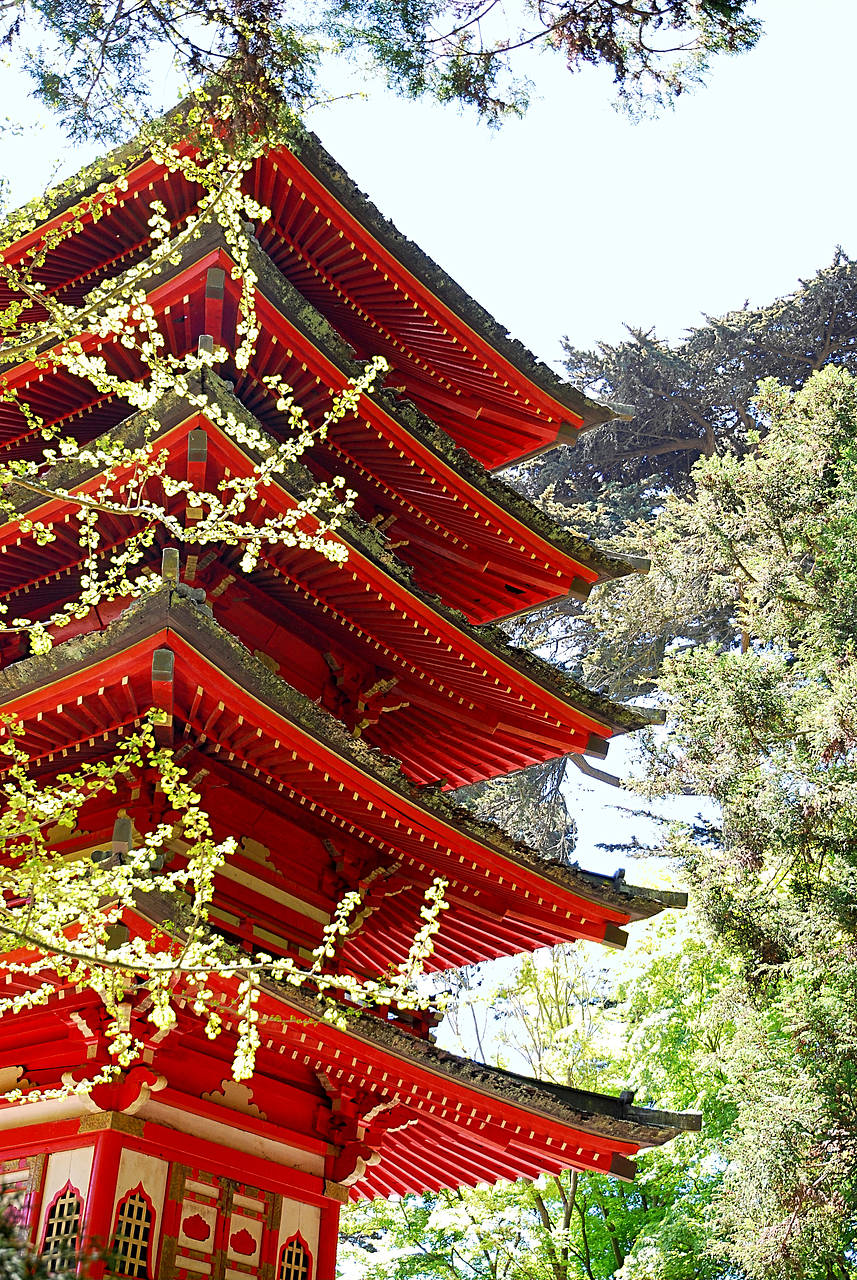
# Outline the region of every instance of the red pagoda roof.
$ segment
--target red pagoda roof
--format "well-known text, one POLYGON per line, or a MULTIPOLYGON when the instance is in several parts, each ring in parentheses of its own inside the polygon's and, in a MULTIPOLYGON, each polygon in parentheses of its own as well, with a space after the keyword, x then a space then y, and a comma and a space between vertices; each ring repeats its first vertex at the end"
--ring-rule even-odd
MULTIPOLYGON (((630 572, 631 565, 558 528, 532 505, 499 484, 410 403, 384 391, 362 397, 361 412, 331 426, 326 441, 312 451, 308 461, 324 479, 341 473, 358 492, 358 510, 368 519, 382 520, 404 559, 413 565, 418 581, 478 622, 519 613, 565 594, 583 598, 596 582, 630 572)), ((320 413, 360 369, 351 350, 328 323, 278 272, 272 262, 258 249, 250 253, 262 329, 248 373, 233 370, 238 398, 276 434, 280 420, 263 379, 274 374, 284 377, 308 413, 320 413)), ((180 264, 169 264, 150 277, 148 295, 172 351, 179 356, 194 350, 202 332, 227 344, 234 333, 241 285, 231 277, 234 264, 219 232, 211 231, 203 241, 186 247, 180 264)), ((119 420, 123 407, 58 366, 46 381, 44 367, 31 363, 8 368, 3 377, 50 424, 60 423, 85 440, 119 420)), ((14 402, 0 407, 0 436, 13 455, 31 454, 38 439, 14 402)), ((84 350, 101 355, 120 377, 140 380, 145 373, 119 341, 107 342, 90 334, 80 338, 84 350)))
MULTIPOLYGON (((357 880, 366 874, 366 859, 390 870, 373 893, 371 921, 348 941, 342 957, 357 970, 379 972, 406 955, 425 890, 437 874, 446 877, 456 910, 445 914, 432 964, 440 969, 581 937, 624 946, 621 925, 686 901, 683 895, 644 891, 549 862, 433 792, 408 785, 397 764, 356 740, 340 723, 274 675, 198 606, 165 590, 132 607, 104 632, 68 642, 52 653, 13 664, 0 675, 0 706, 24 722, 26 747, 44 768, 61 765, 70 752, 103 756, 111 735, 122 726, 138 722, 152 704, 161 707, 187 769, 205 775, 206 804, 223 834, 234 834, 235 795, 242 795, 241 828, 245 836, 272 849, 295 847, 295 831, 302 826, 310 833, 299 856, 302 881, 315 860, 309 882, 320 886, 331 873, 330 842, 338 848, 339 872, 357 880), (167 661, 169 680, 154 675, 167 661)), ((220 924, 261 946, 289 949, 289 938, 299 926, 298 946, 316 945, 326 913, 302 910, 289 896, 283 922, 265 894, 282 873, 293 894, 296 864, 289 855, 264 868, 245 866, 238 877, 245 889, 222 884, 220 924)), ((326 905, 332 912, 342 881, 333 880, 326 905)))
MULTIPOLYGON (((206 553, 208 564, 201 577, 195 553, 189 577, 209 588, 218 618, 256 652, 261 652, 307 695, 320 700, 375 745, 401 759, 410 777, 423 784, 440 780, 455 787, 572 751, 605 753, 608 736, 640 726, 645 718, 587 691, 546 663, 510 645, 502 631, 474 627, 417 589, 377 533, 355 517, 346 521, 340 536, 350 552, 346 567, 334 565, 313 552, 281 548, 268 550, 258 571, 246 578, 237 567, 238 548, 206 553), (241 589, 225 589, 238 579, 241 589)), ((63 576, 82 556, 73 528, 66 528, 75 503, 60 496, 46 501, 24 492, 15 509, 56 530, 56 541, 41 550, 22 538, 14 520, 0 527, 0 594, 33 617, 46 616, 75 586, 63 576)), ((254 465, 254 454, 200 414, 188 414, 184 403, 163 401, 156 409, 161 431, 150 442, 154 452, 167 448, 175 455, 174 474, 185 474, 189 433, 204 428, 209 445, 204 483, 212 493, 225 470, 246 475, 254 465)), ((311 478, 296 464, 284 488, 270 483, 257 500, 257 518, 289 509, 308 490, 311 478)), ((79 464, 66 462, 41 478, 40 487, 93 493, 101 476, 79 464)), ((219 408, 247 427, 262 456, 272 443, 221 382, 207 374, 208 395, 217 394, 219 408)), ((140 527, 140 522, 104 517, 101 531, 104 556, 140 527)), ((134 448, 142 442, 154 415, 149 411, 128 420, 112 434, 134 448)), ((57 639, 96 627, 123 607, 116 603, 57 633, 57 639)), ((117 483, 124 473, 114 468, 117 483)))
MULTIPOLYGON (((347 1187, 352 1198, 423 1191, 578 1169, 601 1172, 631 1180, 635 1172, 633 1157, 641 1147, 657 1146, 701 1125, 698 1114, 669 1113, 633 1105, 628 1095, 612 1097, 538 1081, 468 1061, 357 1010, 347 1013, 343 1025, 332 1026, 315 1000, 269 982, 262 985, 258 1007, 261 1044, 247 1100, 262 1103, 229 1113, 227 1096, 214 1101, 228 1073, 240 1011, 234 996, 238 978, 212 981, 225 1003, 225 1032, 212 1043, 202 1034, 202 1023, 177 989, 178 1026, 164 1045, 143 1010, 130 1009, 130 1027, 146 1046, 153 1073, 161 1073, 158 1090, 135 1108, 136 1119, 161 1139, 172 1131, 171 1149, 201 1121, 220 1121, 273 1144, 284 1141, 314 1153, 334 1150, 325 1177, 347 1187), (326 1115, 313 1136, 309 1117, 326 1115), (326 1110, 333 1099, 337 1105, 333 1116, 326 1110)), ((0 1023, 0 1067, 19 1066, 29 1086, 48 1087, 63 1074, 92 1070, 106 1052, 105 1020, 93 993, 63 987, 49 1009, 22 1011, 12 1024, 0 1023), (44 1039, 60 1005, 67 1029, 63 1038, 44 1039)), ((168 908, 152 896, 123 916, 134 934, 157 938, 168 908)), ((100 1106, 122 1106, 122 1092, 134 1096, 129 1084, 109 1085, 95 1099, 100 1106)), ((301 1190, 320 1195, 327 1185, 305 1173, 301 1190)), ((0 1127, 16 1115, 0 1103, 0 1127)), ((21 987, 20 978, 11 978, 11 990, 21 987)), ((77 1121, 65 1120, 72 1134, 77 1121)))
MULTIPOLYGON (((0 709, 19 720, 32 778, 53 781, 71 765, 106 760, 145 717, 184 768, 218 841, 231 835, 236 847, 215 871, 205 919, 226 946, 224 972, 210 978, 225 1030, 212 1041, 191 979, 176 970, 169 987, 179 1018, 171 1031, 153 1021, 154 978, 124 988, 122 1021, 143 1059, 88 1098, 50 1096, 106 1065, 115 1028, 97 987, 53 977, 56 993, 0 1022, 0 1067, 38 1091, 19 1111, 0 1104, 0 1128, 16 1129, 15 1158, 80 1143, 83 1110, 113 1114, 135 1153, 166 1153, 223 1179, 240 1158, 243 1175, 328 1215, 333 1201, 580 1169, 633 1177, 633 1156, 699 1121, 465 1062, 428 1043, 432 1012, 396 1005, 357 1011, 349 979, 387 979, 410 961, 431 894, 443 894, 427 970, 442 970, 581 938, 623 947, 625 925, 687 900, 556 863, 454 804, 442 790, 577 751, 603 755, 608 738, 649 719, 584 689, 484 624, 590 588, 633 567, 560 529, 485 472, 545 450, 614 415, 554 377, 377 213, 311 135, 296 130, 293 147, 270 152, 246 174, 246 191, 272 210, 247 251, 259 330, 247 368, 236 358, 242 313, 241 251, 228 249, 219 229, 151 256, 150 203, 161 200, 174 232, 196 211, 202 192, 133 143, 106 162, 128 179, 103 189, 104 162, 54 195, 52 221, 31 229, 24 211, 3 260, 26 267, 53 297, 72 308, 106 280, 119 299, 126 266, 138 270, 170 357, 212 353, 231 385, 204 366, 144 412, 128 417, 115 380, 143 385, 152 374, 128 335, 104 337, 97 318, 79 339, 50 326, 36 357, 16 364, 10 333, 0 374, 0 450, 7 460, 44 459, 38 417, 78 440, 152 448, 181 487, 146 475, 147 512, 98 511, 99 556, 106 557, 135 533, 152 532, 140 566, 172 583, 133 602, 106 599, 56 634, 52 651, 18 661, 25 640, 0 638, 0 709), (187 491, 216 493, 251 475, 289 429, 270 388, 287 385, 313 427, 377 355, 389 364, 388 387, 367 393, 273 483, 264 476, 241 510, 263 550, 247 574, 239 538, 188 547, 179 581, 167 535, 202 518, 187 491), (344 568, 309 549, 264 541, 259 522, 281 519, 337 475, 358 491, 356 512, 324 537, 348 550, 344 568), (255 1073, 237 1104, 231 1059, 254 1021, 239 997, 243 954, 267 971, 271 955, 289 957, 330 1001, 263 983, 255 1073), (111 377, 70 375, 60 363, 65 340, 100 358, 111 377), (50 226, 75 232, 52 244, 50 226)), ((86 585, 73 496, 98 493, 107 478, 87 454, 5 488, 0 529, 0 596, 19 613, 44 622, 86 585), (52 543, 30 536, 32 518, 51 527, 52 543)), ((137 764, 84 798, 73 829, 54 828, 48 838, 57 857, 100 861, 118 821, 131 842, 157 828, 167 870, 183 876, 189 854, 157 768, 137 764)), ((149 954, 184 946, 174 900, 141 894, 122 919, 149 954)), ((111 1202, 122 1143, 98 1147, 98 1195, 111 1202)), ((34 970, 4 974, 10 994, 52 979, 33 952, 34 970)), ((41 315, 38 304, 21 310, 21 352, 41 315)), ((110 467, 111 492, 135 490, 121 460, 110 467)), ((321 526, 305 515, 300 532, 317 536, 321 526)))
MULTIPOLYGON (((248 190, 272 211, 272 219, 260 229, 260 239, 282 272, 329 318, 361 356, 383 353, 415 402, 455 440, 489 467, 504 466, 564 441, 571 442, 580 428, 615 416, 561 380, 520 345, 437 266, 378 213, 311 133, 296 130, 292 148, 272 152, 257 162, 247 181, 248 190)), ((36 277, 66 302, 74 301, 106 271, 145 254, 149 235, 144 208, 151 199, 162 200, 174 225, 193 211, 198 194, 183 180, 139 153, 139 144, 131 144, 100 163, 97 179, 88 181, 86 171, 54 194, 54 218, 21 236, 3 255, 10 264, 24 263, 39 248, 45 229, 76 216, 82 230, 58 247, 36 277), (96 190, 108 167, 127 169, 128 186, 114 208, 96 190), (75 209, 83 197, 104 210, 96 221, 86 209, 75 209)))

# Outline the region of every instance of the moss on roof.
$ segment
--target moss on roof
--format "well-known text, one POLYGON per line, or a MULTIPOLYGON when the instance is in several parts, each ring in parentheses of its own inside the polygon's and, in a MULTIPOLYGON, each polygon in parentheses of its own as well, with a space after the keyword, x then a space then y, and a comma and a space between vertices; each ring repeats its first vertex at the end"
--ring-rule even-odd
POLYGON ((683 893, 636 888, 617 878, 602 876, 559 864, 533 849, 512 839, 498 825, 478 819, 443 792, 418 787, 407 779, 398 761, 351 734, 345 725, 266 667, 234 636, 214 619, 209 608, 187 599, 182 592, 163 588, 136 602, 102 631, 72 638, 48 652, 12 663, 0 673, 0 706, 35 688, 40 688, 129 647, 132 642, 165 627, 175 630, 191 643, 204 658, 233 676, 244 690, 312 736, 338 756, 366 772, 409 803, 464 834, 509 862, 536 873, 547 883, 588 900, 629 914, 632 919, 646 918, 668 907, 684 907, 687 899, 683 893))
MULTIPOLYGON (((571 384, 564 381, 520 343, 439 266, 385 218, 324 147, 316 135, 297 123, 289 146, 295 156, 348 212, 406 269, 483 340, 530 381, 572 411, 588 427, 614 418, 617 414, 608 406, 594 401, 571 384)), ((27 233, 35 218, 42 222, 55 217, 95 190, 101 182, 128 169, 144 157, 153 134, 177 139, 181 134, 183 118, 192 105, 189 98, 151 124, 139 137, 107 153, 38 199, 9 214, 3 228, 13 237, 27 233)))
MULTIPOLYGON (((369 1042, 450 1080, 521 1108, 530 1114, 544 1116, 584 1132, 646 1147, 661 1145, 683 1132, 701 1129, 701 1115, 693 1112, 672 1112, 634 1105, 630 1094, 614 1096, 543 1081, 477 1062, 441 1049, 429 1041, 410 1034, 370 1013, 348 1011, 345 1035, 369 1042)), ((322 1021, 324 1006, 311 996, 277 983, 265 982, 263 986, 283 1002, 322 1021)))
MULTIPOLYGON (((609 1095, 543 1081, 470 1060, 437 1047, 432 1042, 409 1033, 374 1014, 342 1004, 346 1019, 344 1027, 331 1028, 325 1016, 326 1004, 308 992, 296 990, 294 986, 263 979, 262 990, 288 1008, 328 1029, 328 1033, 371 1044, 448 1080, 525 1110, 530 1115, 548 1118, 583 1132, 645 1147, 661 1145, 681 1133, 701 1129, 701 1115, 693 1112, 672 1112, 633 1105, 632 1094, 609 1095)), ((140 894, 137 900, 138 911, 149 923, 160 924, 171 918, 172 903, 158 894, 140 894)))
POLYGON ((291 145, 292 152, 313 175, 391 255, 481 338, 535 385, 582 418, 585 428, 612 419, 615 415, 611 408, 587 397, 579 389, 564 381, 517 340, 418 246, 401 233, 395 225, 380 212, 324 147, 318 137, 306 128, 297 129, 291 145))
MULTIPOLYGON (((499 626, 491 624, 472 625, 464 615, 416 585, 411 570, 390 549, 388 539, 353 511, 339 531, 341 538, 465 636, 532 682, 565 701, 567 705, 610 728, 613 733, 631 732, 659 717, 643 709, 626 707, 588 689, 545 660, 510 643, 507 635, 499 626)), ((102 439, 120 440, 132 448, 143 444, 147 427, 153 417, 167 418, 163 429, 181 419, 173 415, 182 412, 182 399, 170 392, 151 409, 134 414, 110 430, 102 439)), ((200 385, 223 409, 262 437, 272 450, 276 444, 255 417, 237 399, 224 381, 210 370, 205 370, 200 385)), ((96 472, 73 460, 59 463, 39 478, 42 486, 71 490, 93 476, 96 472)), ((315 484, 309 470, 299 463, 292 463, 285 472, 282 487, 296 499, 307 495, 315 484)), ((45 501, 15 485, 7 485, 2 496, 21 514, 30 513, 45 501)), ((251 462, 262 455, 240 446, 251 462)), ((197 411, 186 403, 184 412, 197 411)))
MULTIPOLYGON (((410 401, 394 390, 378 387, 367 395, 390 417, 461 477, 509 515, 559 551, 596 572, 600 581, 620 577, 636 571, 638 567, 634 561, 602 550, 586 538, 564 528, 531 502, 489 471, 410 401)), ((314 306, 285 277, 255 241, 250 247, 250 263, 257 277, 260 291, 337 366, 346 378, 358 376, 362 371, 353 349, 314 306)), ((150 282, 176 274, 216 247, 229 251, 219 227, 211 227, 204 235, 185 246, 177 264, 163 263, 160 271, 152 270, 148 278, 150 282)), ((124 275, 140 269, 135 266, 115 276, 119 286, 124 275)), ((0 369, 10 368, 0 361, 0 369)))
POLYGON ((439 1048, 365 1013, 355 1021, 354 1032, 457 1082, 520 1107, 532 1114, 547 1116, 585 1132, 645 1146, 661 1145, 684 1131, 698 1131, 701 1126, 701 1115, 689 1112, 676 1113, 634 1106, 629 1098, 601 1094, 525 1077, 500 1068, 477 1063, 439 1048))
MULTIPOLYGON (((587 539, 563 528, 532 503, 490 472, 408 399, 392 389, 380 387, 369 393, 369 397, 430 451, 502 509, 565 554, 598 572, 599 579, 615 578, 633 572, 635 565, 622 557, 602 551, 587 539)), ((325 318, 282 274, 257 243, 251 248, 251 264, 259 279, 259 287, 284 315, 315 340, 346 376, 352 377, 362 371, 353 350, 325 318)))

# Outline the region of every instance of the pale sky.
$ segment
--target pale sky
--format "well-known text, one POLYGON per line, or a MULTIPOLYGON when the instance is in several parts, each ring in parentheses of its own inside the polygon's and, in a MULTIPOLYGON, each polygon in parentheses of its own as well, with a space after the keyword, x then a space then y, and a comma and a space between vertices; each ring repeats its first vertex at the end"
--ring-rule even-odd
POLYGON ((383 211, 541 358, 555 359, 563 332, 581 346, 621 337, 623 322, 651 326, 671 339, 709 314, 777 298, 831 259, 837 242, 857 254, 854 226, 857 181, 852 130, 857 13, 855 0, 760 0, 756 8, 767 29, 755 51, 715 62, 708 86, 684 97, 662 117, 635 124, 610 107, 610 75, 592 71, 570 78, 559 60, 545 55, 532 62, 543 95, 525 118, 493 132, 455 111, 381 96, 328 108, 314 123, 324 143, 383 211))

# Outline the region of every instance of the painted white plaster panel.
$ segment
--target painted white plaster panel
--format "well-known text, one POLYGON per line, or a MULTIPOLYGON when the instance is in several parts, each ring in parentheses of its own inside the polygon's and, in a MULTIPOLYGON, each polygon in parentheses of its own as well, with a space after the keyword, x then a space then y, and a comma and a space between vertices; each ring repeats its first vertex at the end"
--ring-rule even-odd
POLYGON ((37 1235, 37 1241, 41 1242, 47 1213, 58 1192, 69 1182, 79 1193, 85 1205, 92 1167, 94 1148, 90 1145, 85 1147, 49 1154, 45 1173, 44 1190, 37 1235))
POLYGON ((259 1212, 265 1211, 265 1201, 257 1198, 252 1198, 243 1194, 235 1193, 232 1199, 232 1203, 235 1208, 244 1208, 259 1212))
POLYGON ((147 1119, 254 1156, 321 1177, 324 1172, 324 1155, 302 1150, 284 1143, 204 1117, 181 1111, 164 1103, 151 1099, 136 1113, 139 1118, 147 1119))
POLYGON ((57 1099, 51 1099, 35 1103, 13 1104, 0 1108, 0 1130, 15 1129, 36 1124, 62 1120, 84 1115, 91 1109, 79 1095, 57 1099))
POLYGON ((233 1212, 230 1217, 227 1240, 227 1257, 229 1261, 252 1265, 259 1261, 263 1228, 263 1222, 259 1219, 251 1218, 239 1213, 233 1212))
POLYGON ((216 1202, 219 1197, 220 1191, 219 1185, 199 1182, 187 1178, 185 1185, 185 1190, 211 1199, 216 1202))
POLYGON ((117 1206, 126 1193, 140 1186, 150 1200, 154 1209, 154 1222, 150 1242, 150 1259, 156 1259, 162 1219, 169 1164, 156 1157, 125 1147, 121 1155, 114 1200, 112 1221, 115 1225, 117 1206))
POLYGON ((217 1204, 207 1204, 186 1200, 182 1207, 182 1216, 177 1242, 180 1247, 206 1252, 213 1248, 217 1216, 217 1204), (197 1218, 209 1228, 206 1235, 202 1227, 197 1218), (188 1230, 185 1229, 187 1223, 188 1230))
POLYGON ((277 1265, 283 1245, 294 1236, 299 1235, 305 1243, 310 1252, 313 1262, 313 1276, 318 1252, 318 1245, 320 1222, 320 1208, 308 1205, 283 1197, 277 1253, 277 1265))

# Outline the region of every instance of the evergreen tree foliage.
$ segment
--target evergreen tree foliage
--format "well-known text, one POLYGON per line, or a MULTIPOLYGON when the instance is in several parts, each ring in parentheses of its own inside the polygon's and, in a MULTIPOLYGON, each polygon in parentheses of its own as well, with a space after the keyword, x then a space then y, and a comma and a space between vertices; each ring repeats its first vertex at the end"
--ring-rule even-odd
POLYGON ((79 4, 64 0, 31 0, 0 9, 0 37, 32 74, 38 97, 62 117, 74 136, 118 137, 126 130, 133 108, 145 110, 150 97, 152 57, 171 58, 193 85, 223 73, 249 112, 263 110, 268 88, 284 94, 294 108, 326 92, 325 53, 353 56, 406 97, 429 96, 470 106, 491 123, 526 109, 530 87, 519 65, 520 52, 530 46, 554 50, 573 72, 587 65, 603 65, 612 70, 619 95, 626 102, 667 102, 703 78, 714 55, 751 49, 761 33, 749 0, 551 0, 537 6, 521 3, 502 10, 490 0, 328 0, 310 6, 276 0, 114 0, 104 4, 79 4))
MULTIPOLYGON (((626 342, 588 352, 569 350, 568 372, 591 392, 628 407, 629 418, 605 424, 584 436, 574 448, 562 447, 511 474, 517 484, 556 519, 633 558, 644 568, 658 561, 666 527, 655 520, 668 493, 692 493, 695 463, 701 458, 742 457, 767 428, 767 419, 754 402, 759 381, 771 377, 796 390, 816 371, 828 365, 857 372, 857 264, 839 250, 831 263, 791 294, 763 308, 741 310, 707 322, 675 347, 659 341, 651 332, 633 331, 626 342)), ((709 555, 710 548, 688 545, 686 557, 672 556, 669 571, 601 587, 584 609, 574 600, 559 600, 516 624, 515 635, 521 644, 541 645, 590 683, 623 699, 652 692, 665 653, 670 646, 729 641, 736 633, 729 591, 723 598, 720 579, 697 574, 695 554, 709 555)))
POLYGON ((768 431, 743 458, 708 459, 694 471, 695 497, 669 499, 660 521, 697 561, 698 576, 728 596, 744 642, 727 646, 711 644, 667 657, 661 682, 669 707, 671 733, 651 750, 650 786, 657 791, 691 790, 716 800, 718 817, 694 831, 674 831, 668 846, 684 868, 710 929, 741 965, 744 1002, 727 1062, 738 1115, 723 1192, 717 1203, 717 1245, 754 1277, 850 1276, 857 1225, 857 1047, 854 994, 857 989, 857 610, 855 551, 857 382, 850 372, 830 367, 814 375, 797 394, 768 382, 758 402, 768 431))
POLYGON ((466 804, 479 816, 499 825, 518 841, 539 849, 546 855, 561 863, 571 863, 575 845, 576 825, 566 806, 562 791, 566 770, 566 759, 560 758, 504 777, 474 784, 456 791, 456 800, 466 804))
MULTIPOLYGON (((508 473, 508 478, 559 522, 654 570, 598 589, 586 606, 570 598, 557 601, 509 625, 515 642, 540 651, 592 686, 623 700, 653 693, 666 651, 707 643, 741 643, 741 626, 734 609, 734 589, 721 573, 699 574, 697 564, 711 557, 721 530, 715 515, 710 529, 677 546, 674 533, 656 517, 667 494, 693 492, 693 466, 702 457, 743 456, 768 423, 754 402, 760 380, 774 376, 785 386, 799 389, 814 372, 828 365, 857 372, 857 264, 838 249, 831 263, 789 295, 758 309, 745 308, 708 321, 675 347, 659 341, 651 332, 632 331, 627 342, 583 353, 567 346, 569 375, 591 393, 628 408, 628 417, 596 427, 573 447, 562 447, 508 473)), ((461 797, 517 835, 571 861, 575 842, 574 818, 567 808, 566 765, 559 761, 465 791, 461 797)), ((575 756, 571 761, 589 775, 617 784, 616 776, 575 756)))
MULTIPOLYGON (((701 459, 692 472, 689 492, 666 494, 656 520, 657 542, 651 574, 612 591, 634 591, 641 612, 666 591, 693 591, 686 613, 717 607, 724 635, 705 644, 670 646, 658 683, 668 711, 667 729, 647 745, 649 793, 691 793, 709 799, 708 816, 670 830, 661 848, 692 892, 695 914, 647 930, 616 983, 589 980, 560 957, 522 965, 515 981, 496 993, 498 1058, 562 1083, 617 1088, 629 1080, 641 1100, 703 1109, 704 1131, 647 1156, 633 1188, 582 1175, 543 1183, 389 1206, 378 1221, 368 1209, 348 1225, 356 1243, 392 1249, 367 1277, 469 1275, 514 1280, 692 1280, 847 1280, 857 1266, 857 545, 857 376, 833 364, 813 374, 797 392, 768 379, 753 407, 761 430, 748 433, 745 450, 701 459)), ((625 607, 613 610, 613 627, 622 629, 625 607)))
MULTIPOLYGON (((658 339, 652 330, 630 329, 628 340, 614 345, 603 343, 594 351, 576 350, 565 340, 566 368, 571 380, 604 399, 633 407, 627 419, 602 425, 584 437, 579 448, 564 451, 565 485, 573 487, 569 496, 593 490, 596 483, 648 484, 654 479, 671 489, 687 490, 693 465, 699 457, 728 452, 743 453, 759 422, 753 402, 759 381, 771 377, 797 389, 817 370, 831 363, 854 370, 857 365, 857 265, 839 249, 830 264, 790 294, 762 308, 744 308, 707 321, 674 347, 658 339)), ((545 467, 558 458, 547 455, 545 467)))
POLYGON ((75 1275, 85 1276, 87 1272, 87 1259, 79 1256, 51 1258, 41 1255, 26 1243, 22 1236, 19 1225, 21 1214, 20 1200, 13 1196, 6 1196, 0 1203, 0 1280, 72 1280, 75 1275))
MULTIPOLYGON (((658 340, 651 332, 631 331, 627 341, 583 353, 566 344, 568 375, 591 393, 628 409, 628 417, 596 427, 573 448, 564 446, 508 473, 508 478, 557 521, 636 561, 643 573, 600 588, 585 606, 570 598, 558 600, 509 625, 515 642, 542 652, 592 686, 623 700, 653 694, 666 651, 742 641, 730 575, 697 572, 715 551, 721 528, 715 513, 709 529, 680 542, 658 515, 667 495, 692 493, 695 463, 702 457, 742 457, 767 428, 767 419, 754 402, 760 380, 775 376, 784 386, 799 389, 813 373, 828 365, 857 372, 857 264, 839 249, 830 264, 790 294, 756 310, 748 307, 708 321, 675 347, 658 340)), ((574 820, 567 807, 566 766, 559 760, 463 793, 483 814, 570 860, 574 850, 574 820)), ((571 762, 590 775, 618 786, 616 776, 575 756, 571 762)))

